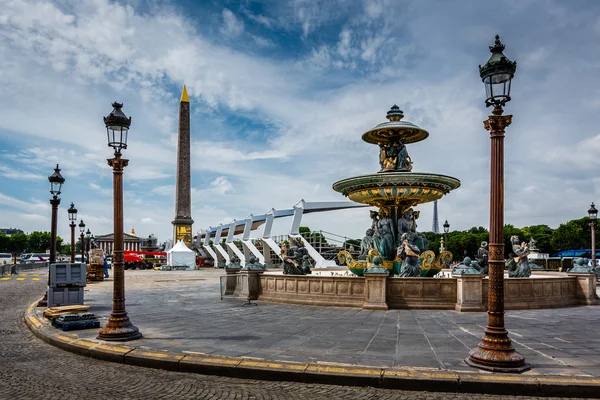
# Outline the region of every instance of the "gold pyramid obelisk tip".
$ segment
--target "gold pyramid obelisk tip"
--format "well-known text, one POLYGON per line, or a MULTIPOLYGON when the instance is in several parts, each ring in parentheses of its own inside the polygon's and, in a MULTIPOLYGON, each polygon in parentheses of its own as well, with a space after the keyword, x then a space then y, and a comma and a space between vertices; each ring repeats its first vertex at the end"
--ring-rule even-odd
POLYGON ((185 102, 189 103, 189 99, 188 95, 185 84, 183 87, 183 89, 180 102, 185 102))

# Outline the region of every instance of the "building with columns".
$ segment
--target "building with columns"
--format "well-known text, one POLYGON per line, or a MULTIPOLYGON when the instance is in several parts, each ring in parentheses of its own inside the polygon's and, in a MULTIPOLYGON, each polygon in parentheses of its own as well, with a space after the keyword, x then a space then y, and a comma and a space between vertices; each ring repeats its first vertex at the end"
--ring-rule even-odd
MULTIPOLYGON (((105 254, 110 254, 113 252, 114 242, 114 233, 103 235, 99 235, 95 237, 95 242, 97 247, 103 250, 105 254)), ((130 234, 124 233, 124 250, 133 250, 137 251, 141 250, 140 240, 137 236, 130 234)))

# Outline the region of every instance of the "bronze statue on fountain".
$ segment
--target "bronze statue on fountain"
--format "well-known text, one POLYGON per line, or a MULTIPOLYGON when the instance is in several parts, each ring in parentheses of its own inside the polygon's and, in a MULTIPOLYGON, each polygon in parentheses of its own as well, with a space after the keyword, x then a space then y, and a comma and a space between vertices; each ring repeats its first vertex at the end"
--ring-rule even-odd
POLYGON ((290 248, 288 249, 283 257, 283 273, 293 275, 306 275, 311 273, 312 261, 307 250, 303 245, 301 239, 290 238, 290 248))

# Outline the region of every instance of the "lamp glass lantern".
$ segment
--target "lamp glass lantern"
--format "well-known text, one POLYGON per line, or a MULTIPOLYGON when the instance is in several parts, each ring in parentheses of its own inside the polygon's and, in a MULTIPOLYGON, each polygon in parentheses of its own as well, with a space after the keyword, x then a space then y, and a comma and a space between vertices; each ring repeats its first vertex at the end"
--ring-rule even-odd
POLYGON ((81 234, 83 235, 85 231, 85 225, 82 219, 79 224, 80 235, 81 234))
POLYGON ((446 220, 444 224, 443 225, 444 233, 448 233, 449 231, 450 225, 447 220, 446 220))
POLYGON ((494 46, 490 46, 489 48, 492 55, 489 59, 483 66, 479 65, 480 76, 486 88, 486 106, 497 106, 501 107, 511 100, 510 93, 512 79, 516 71, 516 61, 512 61, 506 57, 503 53, 505 45, 501 43, 498 35, 496 35, 494 46))
POLYGON ((65 179, 60 173, 59 165, 57 164, 53 174, 48 177, 48 180, 50 184, 50 193, 54 196, 56 197, 61 194, 61 191, 62 185, 65 181, 65 179))
POLYGON ((88 227, 86 234, 86 239, 89 241, 91 237, 91 233, 88 227))
POLYGON ((69 220, 74 224, 77 218, 77 210, 75 207, 73 202, 72 201, 69 210, 68 208, 68 212, 69 220))
POLYGON ((589 216, 590 220, 594 221, 598 220, 597 219, 598 210, 595 207, 594 203, 592 203, 590 208, 588 211, 589 216))
POLYGON ((128 132, 131 122, 131 117, 127 117, 122 110, 123 104, 115 101, 112 105, 113 109, 108 116, 104 117, 104 121, 107 131, 108 146, 113 148, 116 153, 120 153, 122 149, 127 149, 127 140, 128 132))

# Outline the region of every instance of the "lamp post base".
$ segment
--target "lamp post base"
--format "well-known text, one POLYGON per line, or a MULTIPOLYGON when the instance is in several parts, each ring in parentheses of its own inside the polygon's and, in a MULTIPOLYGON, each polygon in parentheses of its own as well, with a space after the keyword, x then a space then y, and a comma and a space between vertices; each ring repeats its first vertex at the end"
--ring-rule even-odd
POLYGON ((97 339, 108 341, 127 341, 140 339, 142 337, 142 333, 131 323, 126 313, 124 316, 115 317, 111 316, 106 326, 102 329, 100 331, 97 339))
POLYGON ((506 330, 504 335, 493 337, 485 336, 477 348, 471 350, 465 361, 468 365, 472 367, 494 372, 515 373, 520 373, 528 370, 532 367, 525 362, 524 357, 517 352, 512 345, 506 330))
POLYGON ((43 298, 39 300, 38 304, 37 302, 37 307, 47 307, 48 303, 47 302, 47 293, 46 291, 43 298))

